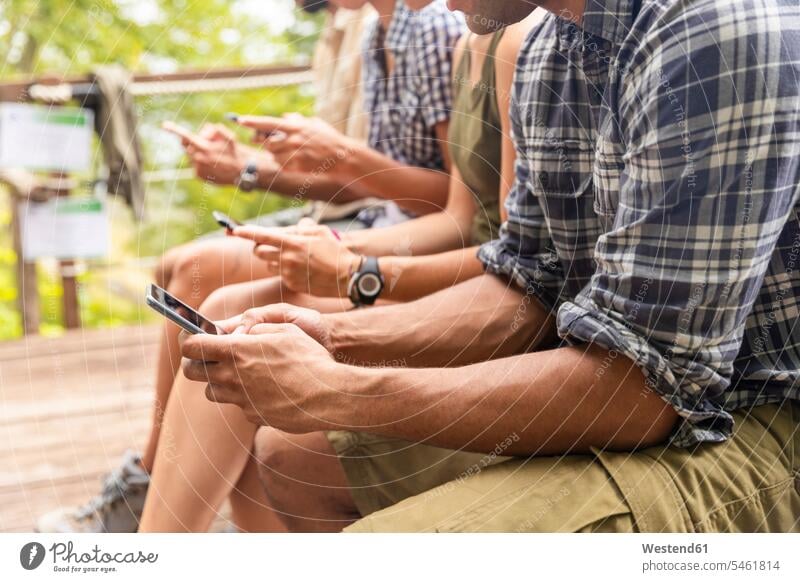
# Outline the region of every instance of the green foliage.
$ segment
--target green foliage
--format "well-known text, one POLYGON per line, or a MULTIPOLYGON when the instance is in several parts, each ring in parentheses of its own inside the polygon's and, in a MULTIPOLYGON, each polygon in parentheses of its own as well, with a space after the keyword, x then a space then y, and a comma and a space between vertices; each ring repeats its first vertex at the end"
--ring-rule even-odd
MULTIPOLYGON (((28 74, 82 75, 98 64, 119 63, 134 71, 152 72, 294 62, 309 58, 319 20, 294 12, 292 0, 239 1, 209 0, 0 0, 0 81, 28 74)), ((191 179, 148 183, 146 221, 136 225, 128 211, 112 204, 112 254, 109 263, 91 263, 79 278, 82 322, 87 327, 134 323, 154 317, 141 305, 141 292, 152 264, 163 251, 216 229, 210 210, 219 209, 240 220, 271 212, 286 205, 286 199, 273 195, 237 193, 233 188, 216 187, 191 179)), ((148 171, 187 167, 177 140, 158 129, 162 120, 170 119, 194 129, 205 123, 223 123, 223 112, 278 114, 290 111, 309 113, 314 102, 306 87, 143 98, 136 100, 140 120, 139 131, 148 171)), ((21 318, 16 306, 15 255, 11 249, 10 214, 8 203, 0 205, 0 340, 20 336, 21 318)), ((42 333, 59 333, 62 328, 62 290, 55 261, 42 261, 38 269, 42 333)))
MULTIPOLYGON (((219 228, 211 216, 211 210, 218 209, 240 220, 266 214, 284 207, 288 203, 284 197, 257 193, 247 194, 230 187, 220 187, 194 180, 174 182, 151 183, 148 188, 148 217, 160 216, 161 220, 149 220, 141 226, 141 232, 136 241, 136 252, 144 256, 160 255, 165 249, 219 228)), ((201 127, 205 123, 226 123, 223 119, 223 112, 233 111, 243 114, 281 114, 287 111, 311 112, 313 101, 304 89, 296 87, 242 92, 232 92, 187 96, 163 97, 148 101, 149 107, 140 107, 141 135, 154 135, 152 140, 145 140, 144 147, 149 169, 170 168, 178 166, 188 167, 175 138, 157 129, 163 120, 169 119, 191 128, 201 127)), ((250 134, 228 125, 238 133, 243 141, 247 141, 250 134)))
POLYGON ((288 14, 292 0, 270 0, 258 3, 224 0, 65 0, 4 0, 0 5, 0 40, 0 58, 4 64, 0 72, 4 75, 33 72, 82 73, 98 63, 119 63, 133 70, 163 69, 176 66, 205 68, 246 64, 254 60, 247 55, 255 54, 261 61, 269 52, 269 60, 284 62, 308 54, 314 36, 301 33, 308 30, 309 17, 303 16, 294 28, 270 31, 268 15, 288 14), (254 6, 263 7, 264 14, 254 13, 254 6), (269 45, 270 51, 259 50, 269 45))

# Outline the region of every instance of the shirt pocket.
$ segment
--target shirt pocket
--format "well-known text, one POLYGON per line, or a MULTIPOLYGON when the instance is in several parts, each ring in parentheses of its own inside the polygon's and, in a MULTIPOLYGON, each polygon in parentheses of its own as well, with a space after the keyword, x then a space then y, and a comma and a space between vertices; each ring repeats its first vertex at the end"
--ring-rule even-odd
POLYGON ((589 213, 593 213, 593 170, 594 150, 590 144, 578 141, 554 140, 544 140, 533 143, 528 149, 530 174, 529 181, 532 194, 539 199, 540 205, 544 208, 551 226, 562 221, 574 221, 587 218, 589 213))
POLYGON ((593 151, 589 144, 577 141, 549 140, 538 140, 531 143, 528 149, 531 170, 530 179, 534 194, 538 196, 560 198, 577 198, 586 193, 592 183, 593 151))

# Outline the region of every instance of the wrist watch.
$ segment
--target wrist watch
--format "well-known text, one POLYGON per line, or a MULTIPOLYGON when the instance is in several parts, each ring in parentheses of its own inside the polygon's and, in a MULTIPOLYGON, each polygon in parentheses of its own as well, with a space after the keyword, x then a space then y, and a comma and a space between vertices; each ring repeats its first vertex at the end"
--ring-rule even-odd
POLYGON ((373 305, 384 288, 384 278, 380 271, 377 257, 363 257, 360 266, 351 276, 348 286, 348 296, 355 307, 366 305, 373 305))
POLYGON ((255 160, 249 160, 241 172, 236 184, 239 189, 244 192, 250 192, 254 190, 258 184, 258 168, 255 160))

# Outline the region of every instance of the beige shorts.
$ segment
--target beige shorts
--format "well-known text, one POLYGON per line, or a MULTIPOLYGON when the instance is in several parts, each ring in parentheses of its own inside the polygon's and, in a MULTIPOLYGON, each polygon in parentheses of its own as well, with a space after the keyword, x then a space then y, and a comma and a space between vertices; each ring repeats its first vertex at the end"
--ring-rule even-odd
POLYGON ((366 434, 333 432, 328 435, 343 464, 362 518, 345 531, 404 531, 576 532, 595 531, 694 532, 721 532, 800 531, 800 403, 787 403, 735 412, 736 429, 733 437, 724 443, 699 445, 693 449, 659 446, 632 453, 594 452, 590 455, 509 459, 502 456, 502 445, 490 455, 466 453, 366 434))

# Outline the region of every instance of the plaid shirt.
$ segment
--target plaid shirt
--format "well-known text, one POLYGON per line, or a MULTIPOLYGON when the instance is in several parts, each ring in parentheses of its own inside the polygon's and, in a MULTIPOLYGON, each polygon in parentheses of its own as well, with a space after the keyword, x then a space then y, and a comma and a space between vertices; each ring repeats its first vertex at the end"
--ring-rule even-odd
POLYGON ((443 159, 435 131, 435 125, 449 119, 452 100, 452 50, 463 30, 463 20, 447 10, 442 0, 437 0, 419 11, 414 12, 406 8, 403 0, 397 0, 392 19, 386 32, 377 20, 367 34, 364 73, 365 110, 370 114, 368 142, 371 147, 401 163, 431 169, 444 169, 443 159), (394 62, 392 73, 387 78, 384 48, 391 52, 394 62))
POLYGON ((797 0, 638 0, 588 0, 581 27, 551 14, 528 38, 518 61, 512 108, 513 129, 518 151, 516 183, 507 201, 509 217, 499 239, 481 247, 480 256, 489 272, 505 274, 557 314, 558 333, 571 343, 593 342, 609 350, 609 358, 627 356, 644 372, 648 384, 683 417, 671 441, 680 446, 729 438, 733 428, 731 409, 800 398, 800 203, 800 5, 797 0))

